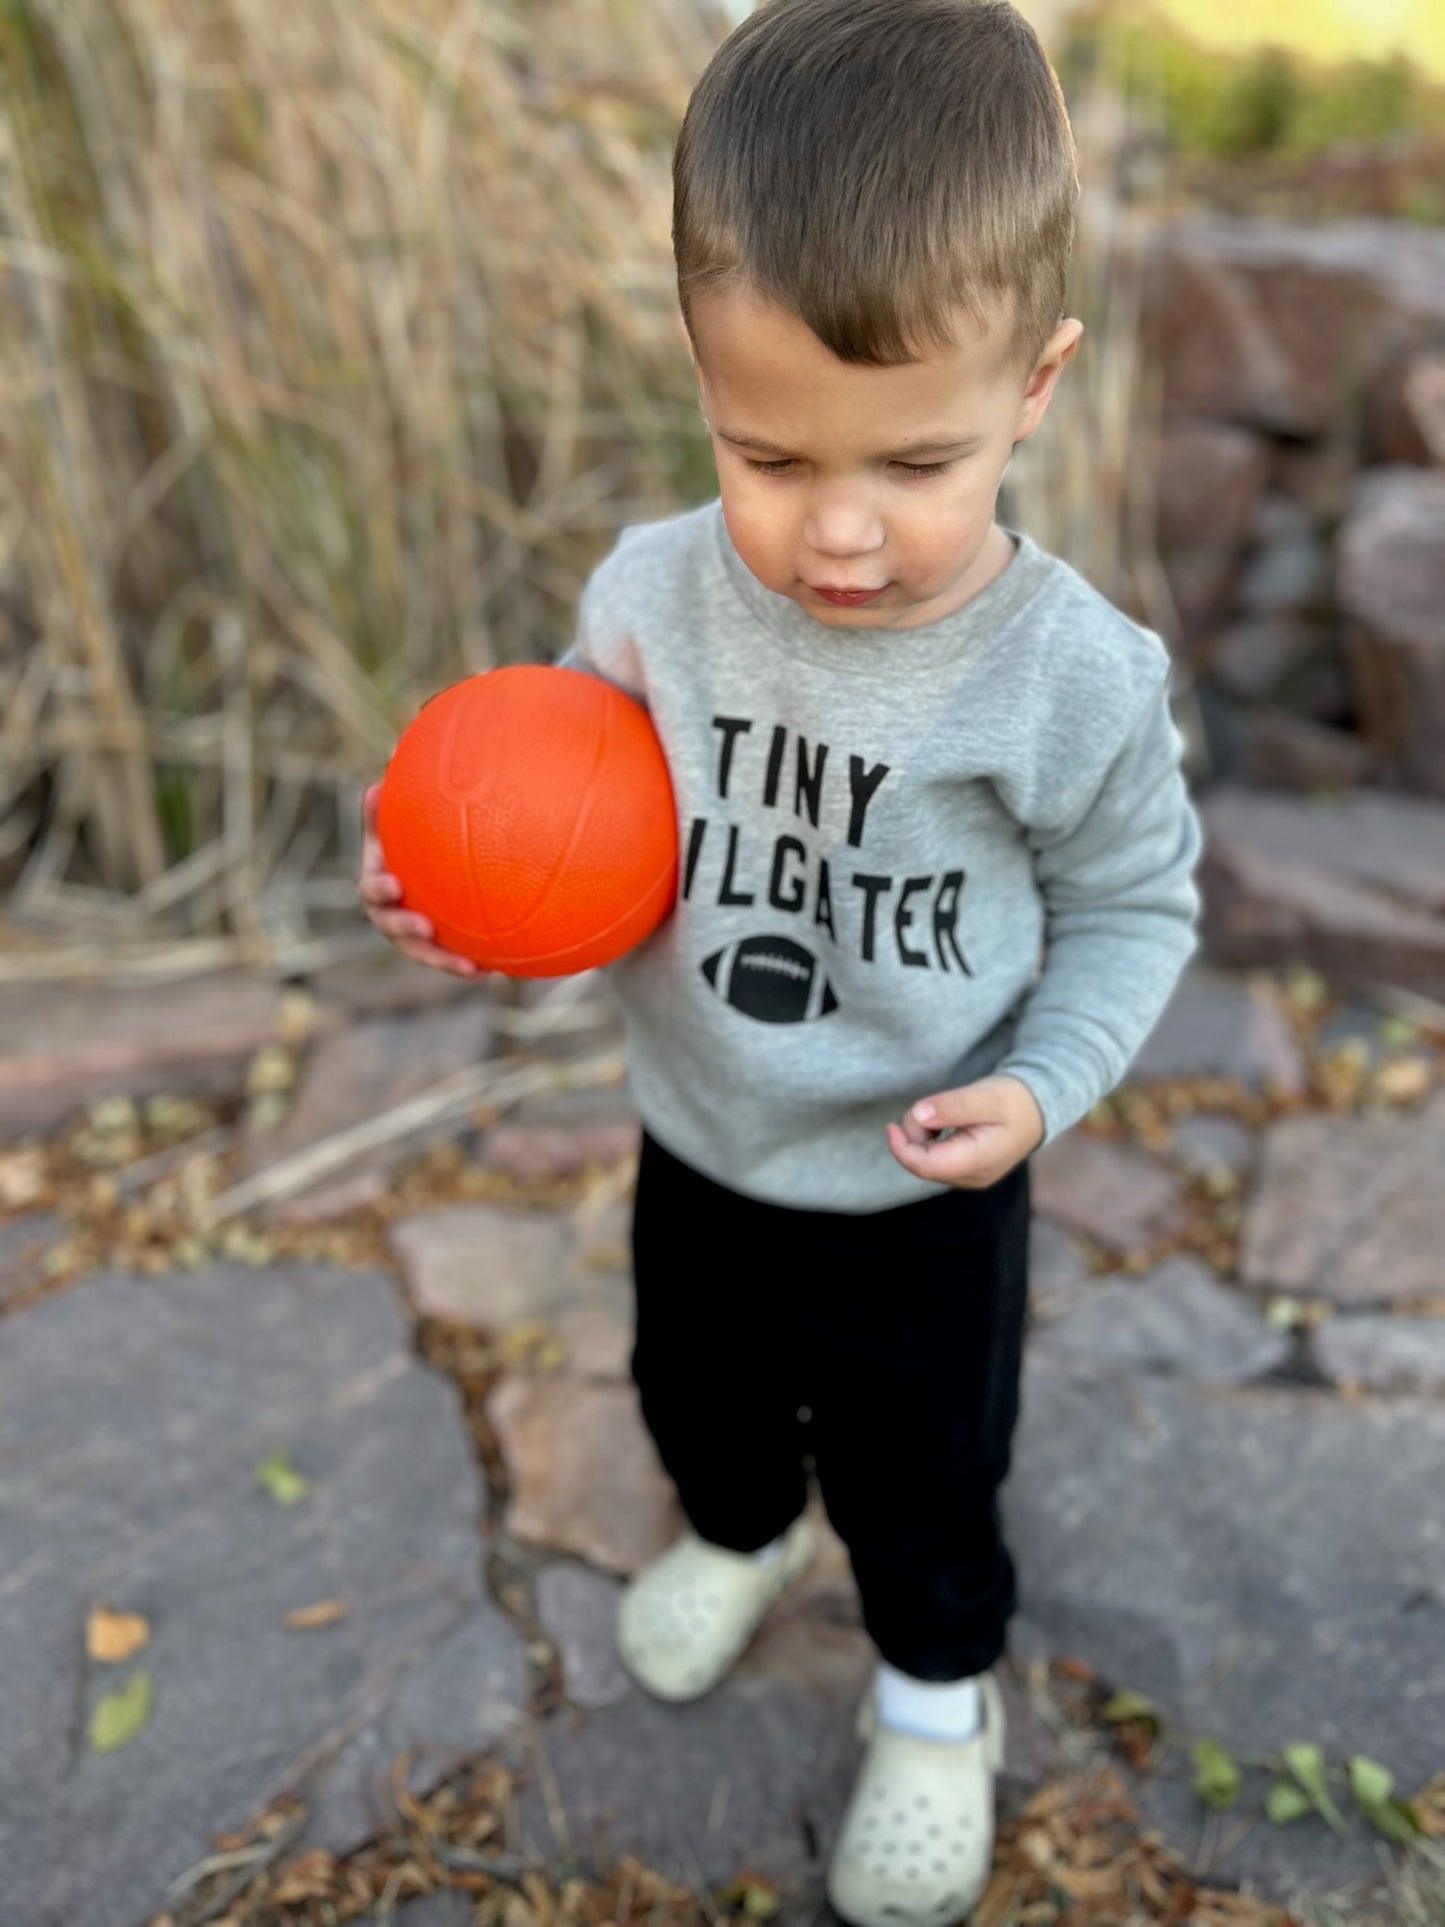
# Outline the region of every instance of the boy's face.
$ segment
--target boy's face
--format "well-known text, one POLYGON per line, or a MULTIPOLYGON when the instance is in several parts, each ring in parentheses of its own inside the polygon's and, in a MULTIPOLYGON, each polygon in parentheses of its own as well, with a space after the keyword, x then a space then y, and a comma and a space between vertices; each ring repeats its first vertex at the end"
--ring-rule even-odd
POLYGON ((1032 373, 1004 361, 1008 327, 996 315, 985 332, 961 316, 955 349, 892 368, 843 363, 796 317, 755 293, 714 289, 694 303, 692 352, 702 408, 710 429, 725 521, 736 550, 758 580, 832 629, 907 628, 931 622, 961 606, 998 574, 1013 552, 993 521, 997 491, 1014 445, 1031 434, 1043 418, 1058 374, 1082 334, 1082 323, 1064 320, 1032 373), (866 603, 838 604, 817 593, 822 588, 882 590, 866 603))

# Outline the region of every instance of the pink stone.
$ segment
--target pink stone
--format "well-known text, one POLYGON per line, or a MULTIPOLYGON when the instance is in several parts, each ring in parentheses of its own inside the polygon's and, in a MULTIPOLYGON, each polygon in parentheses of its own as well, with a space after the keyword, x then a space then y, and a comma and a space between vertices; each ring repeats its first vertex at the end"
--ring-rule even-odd
POLYGON ((522 1543, 575 1554, 608 1571, 629 1575, 666 1548, 678 1535, 686 1521, 642 1421, 634 1388, 582 1379, 514 1373, 506 1376, 492 1394, 487 1407, 510 1474, 512 1493, 506 1512, 506 1531, 522 1543))

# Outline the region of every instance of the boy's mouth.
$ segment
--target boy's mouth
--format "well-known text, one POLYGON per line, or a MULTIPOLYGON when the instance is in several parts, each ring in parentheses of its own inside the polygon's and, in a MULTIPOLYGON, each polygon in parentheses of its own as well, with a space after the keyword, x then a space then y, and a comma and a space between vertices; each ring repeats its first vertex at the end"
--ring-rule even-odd
POLYGON ((885 584, 878 588, 849 590, 826 586, 808 585, 814 593, 833 603, 848 606, 856 605, 868 602, 882 594, 889 585, 885 584))

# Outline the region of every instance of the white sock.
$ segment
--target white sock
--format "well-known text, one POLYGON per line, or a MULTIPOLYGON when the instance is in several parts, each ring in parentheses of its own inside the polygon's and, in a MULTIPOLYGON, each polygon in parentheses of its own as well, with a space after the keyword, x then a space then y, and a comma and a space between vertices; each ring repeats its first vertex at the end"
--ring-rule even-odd
POLYGON ((921 1737, 948 1740, 965 1740, 980 1729, 981 1703, 977 1676, 942 1682, 921 1680, 905 1674, 880 1659, 875 1688, 878 1718, 882 1725, 921 1737))

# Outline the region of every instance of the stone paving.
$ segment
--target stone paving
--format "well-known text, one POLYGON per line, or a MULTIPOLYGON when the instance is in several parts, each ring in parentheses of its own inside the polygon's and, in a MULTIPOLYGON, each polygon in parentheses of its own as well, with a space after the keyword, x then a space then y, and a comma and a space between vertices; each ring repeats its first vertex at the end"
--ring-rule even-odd
MULTIPOLYGON (((386 1822, 386 1769, 408 1747, 417 1791, 480 1751, 524 1769, 515 1846, 578 1867, 629 1849, 678 1878, 721 1885, 746 1864, 782 1882, 784 1922, 817 1917, 822 1865, 857 1759, 851 1716, 872 1664, 845 1550, 825 1527, 815 1567, 774 1611, 731 1678, 694 1706, 660 1706, 630 1685, 610 1640, 620 1585, 677 1532, 681 1516, 641 1425, 628 1373, 627 1179, 638 1126, 623 1097, 597 1093, 535 1102, 481 1130, 477 1157, 520 1181, 588 1174, 588 1202, 573 1211, 468 1200, 391 1216, 385 1231, 396 1273, 284 1259, 258 1269, 224 1261, 142 1277, 105 1269, 37 1297, 33 1269, 56 1218, 15 1198, 1 1224, 0 1384, 0 1853, 9 1908, 28 1927, 141 1927, 222 1833, 292 1789, 312 1803, 305 1843, 347 1853, 386 1822), (505 1488, 489 1495, 456 1385, 416 1353, 416 1316, 476 1325, 506 1362, 485 1404, 505 1488), (98 1698, 143 1671, 155 1690, 148 1720, 124 1746, 97 1754, 86 1738, 98 1698), (100 1603, 145 1616, 147 1643, 122 1663, 87 1658, 86 1615, 100 1603), (266 1487, 256 1470, 277 1452, 308 1484, 266 1487), (488 1587, 488 1539, 509 1586, 488 1587), (552 1666, 562 1700, 532 1697, 552 1666)), ((1036 1159, 1031 1311, 1022 1414, 1003 1505, 1023 1603, 1000 1676, 1010 1716, 1003 1812, 1048 1776, 1109 1747, 1061 1720, 1046 1686, 1051 1655, 1088 1663, 1109 1686, 1148 1693, 1178 1738, 1204 1732, 1252 1754, 1297 1738, 1383 1761, 1407 1794, 1445 1769, 1445 1190, 1445 1091, 1345 1116, 1309 1110, 1310 1069, 1292 1025, 1254 979, 1194 969, 1140 1060, 1139 1077, 1224 1079, 1258 1104, 1200 1111, 1128 1141, 1076 1130, 1036 1159), (1239 1218, 1239 1268, 1222 1277, 1186 1245, 1203 1196, 1239 1218)), ((434 1077, 495 1045, 486 1011, 428 972, 360 956, 309 985, 300 1076, 283 1120, 252 1109, 236 1126, 246 1169, 263 1165, 419 1088, 408 1028, 434 1077)), ((282 1002, 173 988, 161 1070, 145 1070, 159 1019, 141 994, 113 1039, 58 986, 30 994, 29 1027, 0 1034, 0 1133, 52 1128, 121 1078, 153 1089, 234 1087, 282 1002)), ((1357 1819, 1343 1840, 1312 1816, 1285 1828, 1206 1818, 1178 1744, 1130 1784, 1146 1816, 1209 1879, 1281 1897, 1377 1872, 1381 1838, 1357 1819)), ((331 1184, 332 1202, 377 1196, 401 1155, 393 1149, 331 1184)), ((467 1917, 456 1895, 404 1906, 401 1927, 451 1927, 467 1917)), ((1379 1014, 1357 999, 1350 1020, 1378 1059, 1379 1014)), ((324 1187, 277 1216, 303 1222, 327 1207, 324 1187)))

